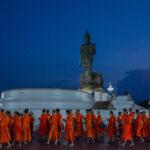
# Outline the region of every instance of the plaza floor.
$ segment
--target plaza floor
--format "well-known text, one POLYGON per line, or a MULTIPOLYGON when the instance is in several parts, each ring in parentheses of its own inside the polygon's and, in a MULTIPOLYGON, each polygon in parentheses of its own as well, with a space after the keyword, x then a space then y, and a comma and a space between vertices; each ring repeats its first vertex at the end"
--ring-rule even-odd
POLYGON ((120 147, 117 141, 115 143, 111 144, 107 144, 107 142, 101 141, 98 142, 93 144, 94 143, 88 143, 88 144, 84 142, 82 143, 75 143, 75 146, 73 147, 69 147, 65 146, 62 144, 57 145, 51 144, 47 145, 46 143, 41 144, 38 140, 36 136, 35 136, 33 141, 29 144, 25 146, 20 147, 14 146, 9 149, 14 150, 18 150, 16 149, 25 150, 122 150, 120 149, 129 150, 150 150, 150 141, 148 142, 140 143, 138 142, 134 144, 136 145, 131 147, 130 148, 129 143, 128 143, 125 148, 120 147))

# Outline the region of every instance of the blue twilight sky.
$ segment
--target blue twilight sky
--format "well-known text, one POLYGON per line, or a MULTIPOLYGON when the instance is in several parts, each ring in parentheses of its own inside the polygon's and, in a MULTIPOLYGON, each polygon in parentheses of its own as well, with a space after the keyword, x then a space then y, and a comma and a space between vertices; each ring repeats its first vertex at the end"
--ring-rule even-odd
MULTIPOLYGON (((88 30, 92 36, 92 40, 96 45, 96 55, 94 59, 94 71, 102 72, 105 80, 105 86, 107 86, 110 81, 115 84, 126 77, 126 72, 133 70, 150 70, 150 0, 66 0, 1 0, 0 3, 0 66, 0 91, 12 88, 35 87, 60 87, 75 88, 79 87, 79 77, 82 70, 78 67, 80 46, 83 42, 83 35, 86 30, 88 30)), ((149 97, 150 95, 145 95, 149 97)))

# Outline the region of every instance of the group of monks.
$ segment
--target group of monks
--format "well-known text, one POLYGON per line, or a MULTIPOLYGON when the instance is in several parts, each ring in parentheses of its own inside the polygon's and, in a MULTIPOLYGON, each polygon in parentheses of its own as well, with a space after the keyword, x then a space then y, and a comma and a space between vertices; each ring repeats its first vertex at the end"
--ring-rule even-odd
MULTIPOLYGON (((114 143, 114 140, 119 139, 120 144, 124 147, 127 141, 131 141, 131 146, 133 146, 135 140, 143 143, 145 140, 150 138, 150 114, 149 116, 144 112, 139 112, 139 110, 134 111, 125 109, 121 112, 118 112, 118 115, 114 115, 113 111, 111 111, 108 120, 105 124, 99 110, 96 115, 93 110, 90 109, 86 110, 86 115, 82 114, 78 108, 74 113, 72 110, 66 110, 66 116, 64 119, 59 109, 54 109, 50 115, 49 110, 43 109, 41 114, 38 118, 40 123, 39 122, 38 134, 41 140, 45 141, 46 139, 48 145, 50 142, 54 142, 57 146, 57 144, 63 141, 62 137, 66 137, 64 139, 65 140, 64 145, 68 145, 70 147, 74 146, 75 141, 80 142, 84 140, 88 143, 95 143, 95 141, 101 137, 108 137, 110 143, 114 143)), ((4 109, 0 109, 0 148, 5 147, 9 148, 14 144, 19 146, 28 144, 32 139, 32 135, 34 124, 34 120, 33 113, 26 109, 24 110, 23 114, 15 111, 12 115, 10 111, 5 111, 4 109)))
POLYGON ((93 110, 90 109, 86 110, 86 114, 85 116, 81 113, 79 109, 77 109, 74 114, 71 110, 67 110, 66 113, 66 117, 64 118, 63 119, 59 109, 53 110, 51 115, 48 110, 46 112, 45 108, 42 112, 41 116, 39 118, 40 122, 39 129, 39 135, 42 139, 46 139, 48 144, 53 141, 56 145, 57 143, 62 141, 62 133, 64 133, 65 141, 64 145, 68 145, 69 147, 73 147, 75 142, 75 141, 79 141, 80 143, 84 138, 88 144, 90 142, 95 143, 96 138, 97 139, 106 133, 110 143, 113 143, 116 138, 119 138, 120 143, 123 148, 125 146, 127 141, 130 141, 132 147, 134 144, 133 140, 139 140, 142 144, 144 141, 144 139, 150 138, 150 114, 148 117, 145 112, 140 112, 137 109, 134 113, 131 108, 130 110, 125 109, 121 112, 118 113, 118 117, 114 115, 113 111, 110 111, 110 115, 108 119, 108 123, 105 125, 99 110, 96 115, 93 110))
POLYGON ((28 109, 25 109, 22 115, 20 112, 15 111, 12 115, 10 111, 5 111, 4 109, 0 109, 0 148, 5 148, 3 147, 9 148, 13 145, 15 144, 21 146, 23 144, 27 145, 26 144, 31 141, 33 128, 34 119, 33 114, 31 111, 30 114, 28 109))

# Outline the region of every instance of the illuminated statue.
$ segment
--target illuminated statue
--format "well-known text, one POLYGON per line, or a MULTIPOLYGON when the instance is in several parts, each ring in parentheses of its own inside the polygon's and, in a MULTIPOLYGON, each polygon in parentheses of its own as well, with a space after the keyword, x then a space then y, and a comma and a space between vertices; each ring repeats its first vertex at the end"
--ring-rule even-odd
POLYGON ((83 44, 82 45, 80 51, 80 64, 83 68, 84 72, 84 76, 88 78, 89 78, 91 77, 92 69, 93 58, 95 54, 96 50, 95 44, 94 44, 90 42, 91 38, 90 34, 87 32, 89 31, 87 31, 84 36, 85 43, 83 44))
POLYGON ((103 85, 102 74, 97 73, 93 73, 92 69, 93 59, 94 56, 96 52, 96 48, 95 44, 90 42, 91 38, 90 34, 87 32, 89 31, 87 31, 84 36, 84 42, 85 40, 84 44, 81 45, 80 52, 80 65, 83 69, 83 73, 81 74, 80 81, 80 88, 97 89, 99 89, 103 87, 103 85))

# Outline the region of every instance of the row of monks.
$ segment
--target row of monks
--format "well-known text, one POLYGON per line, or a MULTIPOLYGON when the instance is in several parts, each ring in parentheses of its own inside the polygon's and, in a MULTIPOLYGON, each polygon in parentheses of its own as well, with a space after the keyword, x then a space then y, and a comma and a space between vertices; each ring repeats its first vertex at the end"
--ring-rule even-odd
POLYGON ((5 148, 3 147, 10 148, 12 145, 16 144, 20 146, 23 144, 25 145, 30 142, 31 142, 33 129, 34 119, 33 114, 31 111, 30 113, 28 109, 25 109, 23 113, 20 113, 16 111, 15 111, 12 115, 10 111, 5 111, 4 109, 0 109, 0 148, 5 148))
MULTIPOLYGON (((62 141, 63 137, 65 141, 64 145, 67 145, 73 148, 75 140, 80 142, 85 138, 88 144, 90 142, 95 143, 96 139, 107 133, 106 135, 111 143, 118 137, 120 142, 123 147, 125 146, 127 141, 130 141, 132 147, 134 144, 134 139, 138 139, 142 144, 144 141, 144 139, 150 138, 150 116, 146 115, 145 112, 140 112, 137 109, 134 113, 131 108, 130 110, 124 109, 121 113, 120 111, 116 117, 113 112, 114 111, 110 111, 110 113, 107 124, 104 124, 103 119, 99 110, 96 115, 93 110, 90 109, 86 110, 86 115, 84 116, 78 108, 73 114, 72 110, 66 110, 66 118, 63 118, 59 109, 53 110, 51 115, 48 110, 43 109, 41 115, 38 117, 39 121, 38 136, 39 134, 40 139, 45 140, 46 138, 48 145, 51 141, 57 144, 62 141)), ((5 146, 8 148, 13 145, 17 145, 21 146, 30 143, 33 137, 32 136, 34 124, 34 118, 32 113, 26 108, 22 114, 16 111, 15 111, 12 116, 11 112, 0 109, 0 148, 5 146)))
POLYGON ((112 143, 116 137, 119 137, 121 144, 121 146, 125 146, 127 141, 130 141, 132 146, 134 145, 133 138, 136 137, 142 143, 145 139, 150 137, 150 114, 148 117, 144 112, 140 112, 137 109, 134 113, 131 108, 129 111, 125 108, 122 112, 118 112, 118 116, 114 115, 113 111, 110 111, 110 115, 108 119, 108 123, 105 125, 103 121, 103 119, 99 111, 98 110, 96 115, 93 110, 90 109, 86 110, 86 114, 85 116, 81 113, 79 109, 78 108, 74 114, 71 110, 67 110, 66 113, 66 117, 67 118, 63 119, 59 109, 53 110, 51 115, 50 116, 49 112, 44 109, 40 117, 39 116, 40 123, 39 130, 39 134, 41 138, 46 138, 47 136, 47 144, 48 144, 52 141, 56 144, 60 141, 62 140, 62 131, 64 130, 65 143, 63 144, 73 147, 76 140, 79 141, 83 139, 83 138, 86 139, 87 143, 91 142, 95 143, 95 139, 96 139, 105 133, 107 133, 107 136, 110 142, 112 143), (65 122, 65 126, 63 128, 63 122, 65 122))

